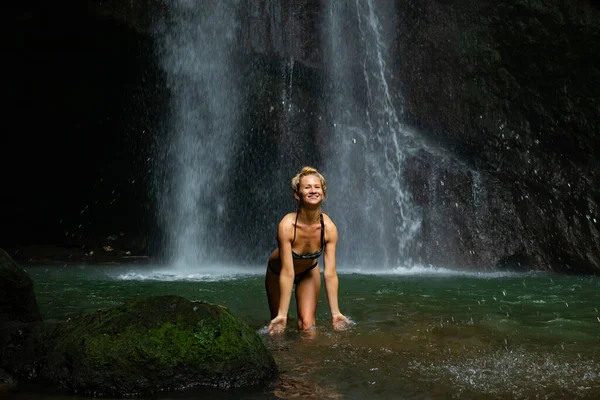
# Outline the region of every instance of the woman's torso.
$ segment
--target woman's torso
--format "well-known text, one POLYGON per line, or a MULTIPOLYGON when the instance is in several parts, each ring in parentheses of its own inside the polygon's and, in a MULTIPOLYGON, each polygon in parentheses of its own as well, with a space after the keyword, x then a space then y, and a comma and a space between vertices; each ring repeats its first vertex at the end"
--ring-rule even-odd
MULTIPOLYGON (((319 256, 324 252, 325 244, 326 222, 327 218, 323 213, 317 222, 310 224, 305 224, 297 220, 298 213, 290 213, 284 217, 285 222, 291 224, 291 235, 290 239, 292 248, 292 252, 301 257, 307 258, 293 258, 293 262, 295 274, 300 274, 309 269, 316 263, 319 256)), ((273 269, 277 271, 281 271, 281 258, 279 252, 279 247, 271 255, 269 261, 273 269)))

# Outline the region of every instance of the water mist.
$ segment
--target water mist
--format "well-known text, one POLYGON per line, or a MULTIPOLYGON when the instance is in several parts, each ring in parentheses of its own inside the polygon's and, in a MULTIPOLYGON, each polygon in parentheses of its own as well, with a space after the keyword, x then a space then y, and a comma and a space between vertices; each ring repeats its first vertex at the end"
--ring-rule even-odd
POLYGON ((238 1, 203 1, 201 5, 190 0, 177 0, 170 2, 167 16, 157 24, 162 65, 170 92, 170 110, 164 142, 158 145, 162 152, 157 159, 156 190, 162 227, 166 233, 167 251, 171 263, 181 268, 200 265, 218 260, 223 241, 219 228, 226 217, 227 201, 224 189, 230 166, 231 154, 239 127, 240 112, 239 67, 235 57, 239 34, 238 1))
POLYGON ((387 66, 388 42, 396 27, 395 21, 378 14, 393 9, 393 2, 386 0, 360 0, 352 1, 339 0, 328 3, 326 34, 327 47, 326 62, 330 94, 326 105, 332 124, 325 165, 326 175, 333 183, 329 201, 334 205, 332 216, 336 221, 341 237, 338 254, 343 264, 397 266, 409 263, 409 247, 420 225, 420 219, 405 188, 402 172, 405 153, 413 142, 411 134, 402 127, 402 99, 393 95, 388 83, 390 74, 387 66))

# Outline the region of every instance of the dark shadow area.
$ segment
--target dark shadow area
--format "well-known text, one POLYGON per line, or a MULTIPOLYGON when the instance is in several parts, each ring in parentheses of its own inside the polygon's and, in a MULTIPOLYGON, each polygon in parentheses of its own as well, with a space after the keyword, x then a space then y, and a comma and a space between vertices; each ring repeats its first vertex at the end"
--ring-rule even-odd
POLYGON ((154 225, 149 176, 152 147, 159 130, 160 119, 166 98, 160 72, 155 62, 152 41, 129 26, 112 19, 100 19, 88 11, 86 1, 81 4, 32 4, 6 9, 2 20, 6 96, 5 125, 10 127, 4 135, 2 166, 3 186, 0 212, 3 228, 0 233, 0 243, 6 247, 30 244, 77 244, 87 236, 103 236, 123 232, 138 236, 148 236, 154 225))

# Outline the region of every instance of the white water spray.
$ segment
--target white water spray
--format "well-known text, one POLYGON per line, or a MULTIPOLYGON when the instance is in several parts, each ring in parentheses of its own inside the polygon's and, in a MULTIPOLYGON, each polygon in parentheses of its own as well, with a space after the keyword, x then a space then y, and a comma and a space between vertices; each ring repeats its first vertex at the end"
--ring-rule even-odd
POLYGON ((215 261, 219 256, 221 239, 219 229, 227 204, 225 189, 232 150, 239 124, 240 96, 238 84, 239 68, 235 61, 235 52, 239 35, 239 22, 236 14, 239 1, 203 1, 201 5, 188 0, 176 0, 169 3, 168 17, 160 25, 161 60, 171 94, 168 126, 167 143, 160 147, 167 152, 159 157, 157 191, 160 215, 165 229, 170 262, 182 268, 194 267, 215 261))
POLYGON ((393 7, 392 1, 380 0, 377 8, 374 0, 356 0, 354 4, 343 0, 331 1, 329 12, 327 66, 333 94, 327 105, 330 117, 334 121, 326 159, 326 174, 333 183, 330 198, 340 232, 340 259, 356 263, 369 264, 374 262, 390 266, 396 266, 408 263, 408 251, 412 240, 420 226, 420 219, 405 188, 402 172, 406 149, 412 145, 413 140, 409 131, 403 128, 401 99, 393 97, 388 83, 389 75, 386 56, 388 52, 387 40, 395 30, 394 20, 383 23, 377 10, 388 10, 393 7))

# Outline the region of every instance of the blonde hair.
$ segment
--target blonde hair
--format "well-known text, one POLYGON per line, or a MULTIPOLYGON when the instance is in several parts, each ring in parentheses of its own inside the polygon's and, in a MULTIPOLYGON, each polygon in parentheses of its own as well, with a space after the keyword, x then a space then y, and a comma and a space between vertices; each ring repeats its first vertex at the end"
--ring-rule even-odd
POLYGON ((305 166, 298 174, 293 177, 291 182, 292 188, 295 193, 299 193, 301 177, 302 178, 309 175, 313 175, 319 178, 322 188, 323 193, 323 197, 326 198, 327 194, 327 184, 325 178, 314 168, 309 166, 305 166))

